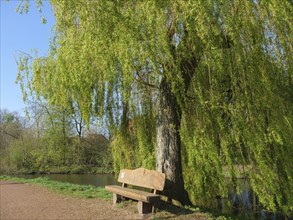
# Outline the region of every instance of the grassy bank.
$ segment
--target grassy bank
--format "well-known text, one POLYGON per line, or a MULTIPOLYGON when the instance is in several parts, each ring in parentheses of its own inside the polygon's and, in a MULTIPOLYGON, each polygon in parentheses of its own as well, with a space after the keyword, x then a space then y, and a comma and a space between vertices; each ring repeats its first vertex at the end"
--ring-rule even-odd
POLYGON ((50 180, 49 179, 45 177, 41 177, 34 179, 28 179, 13 177, 1 175, 0 180, 12 181, 15 182, 28 183, 45 187, 53 191, 67 195, 70 195, 75 196, 81 198, 101 198, 105 199, 112 198, 112 194, 111 194, 101 187, 92 186, 88 185, 80 185, 68 183, 59 182, 50 180))

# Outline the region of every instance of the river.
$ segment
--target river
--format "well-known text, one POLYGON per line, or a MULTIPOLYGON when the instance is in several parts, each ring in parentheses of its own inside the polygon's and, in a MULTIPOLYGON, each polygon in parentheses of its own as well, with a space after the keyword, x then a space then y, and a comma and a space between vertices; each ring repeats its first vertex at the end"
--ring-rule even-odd
POLYGON ((50 179, 51 180, 76 184, 85 185, 95 185, 93 186, 103 187, 107 185, 117 184, 117 182, 114 175, 112 174, 34 174, 32 175, 21 175, 17 177, 19 177, 31 179, 41 177, 46 177, 50 179))

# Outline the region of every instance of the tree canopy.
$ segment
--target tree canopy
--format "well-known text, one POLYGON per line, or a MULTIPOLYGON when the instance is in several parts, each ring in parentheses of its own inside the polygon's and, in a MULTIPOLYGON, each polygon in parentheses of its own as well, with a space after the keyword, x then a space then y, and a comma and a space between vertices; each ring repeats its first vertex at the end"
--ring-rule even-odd
POLYGON ((86 121, 92 116, 98 117, 110 128, 113 135, 112 147, 115 168, 145 166, 172 172, 169 176, 171 181, 184 185, 192 201, 202 204, 216 195, 224 196, 227 192, 225 177, 229 177, 236 187, 237 167, 244 167, 250 179, 253 189, 259 197, 260 202, 266 207, 273 210, 280 208, 287 213, 292 212, 293 202, 292 196, 293 120, 292 24, 293 8, 291 1, 267 0, 243 1, 239 0, 231 1, 214 0, 202 1, 94 1, 72 0, 65 1, 51 0, 56 19, 56 25, 48 56, 36 58, 30 66, 26 55, 19 57, 19 73, 18 80, 22 85, 25 93, 27 87, 51 103, 66 105, 77 103, 86 121), (183 175, 178 166, 182 166, 184 181, 176 177, 183 175), (167 158, 160 166, 159 160, 167 158), (171 160, 177 160, 174 166, 171 160), (171 177, 175 173, 176 178, 171 177))

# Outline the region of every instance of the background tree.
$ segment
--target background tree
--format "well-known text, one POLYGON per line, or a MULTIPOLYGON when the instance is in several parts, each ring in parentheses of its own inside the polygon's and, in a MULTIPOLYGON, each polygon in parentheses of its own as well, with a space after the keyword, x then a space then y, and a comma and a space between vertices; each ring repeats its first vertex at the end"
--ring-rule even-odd
POLYGON ((17 112, 11 112, 6 109, 1 109, 0 112, 1 140, 1 147, 4 148, 8 145, 8 142, 14 139, 19 139, 21 136, 22 129, 24 125, 25 121, 25 120, 20 117, 17 112))
POLYGON ((21 120, 19 115, 15 112, 9 112, 9 111, 5 109, 1 109, 0 114, 0 152, 2 156, 3 154, 3 158, 1 158, 1 168, 2 166, 4 170, 6 168, 5 167, 9 166, 10 162, 9 160, 4 160, 4 156, 6 158, 8 158, 9 153, 8 148, 13 141, 20 139, 23 131, 23 125, 21 124, 21 120))

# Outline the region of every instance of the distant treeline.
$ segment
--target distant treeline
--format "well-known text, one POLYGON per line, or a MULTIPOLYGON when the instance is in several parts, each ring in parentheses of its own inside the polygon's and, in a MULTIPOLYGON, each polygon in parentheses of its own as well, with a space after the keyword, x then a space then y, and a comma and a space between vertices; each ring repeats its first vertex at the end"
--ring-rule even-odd
POLYGON ((1 130, 0 143, 0 173, 83 173, 112 172, 112 158, 108 139, 96 130, 85 127, 83 119, 76 114, 71 114, 69 110, 52 107, 35 103, 27 109, 28 117, 21 116, 18 112, 11 112, 7 110, 1 110, 1 117, 0 126, 1 130))

